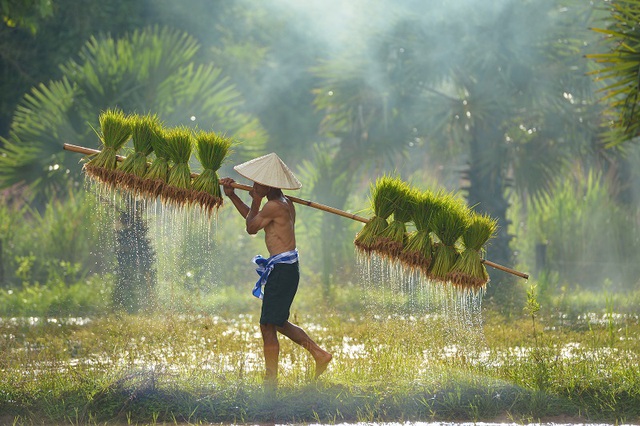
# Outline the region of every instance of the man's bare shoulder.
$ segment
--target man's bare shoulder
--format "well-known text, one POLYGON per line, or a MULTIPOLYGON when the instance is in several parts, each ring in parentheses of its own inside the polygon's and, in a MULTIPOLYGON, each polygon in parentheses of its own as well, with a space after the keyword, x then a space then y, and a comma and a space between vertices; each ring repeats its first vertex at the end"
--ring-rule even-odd
POLYGON ((295 210, 292 201, 285 197, 281 197, 281 198, 269 200, 263 207, 263 212, 266 208, 265 215, 266 217, 277 218, 281 218, 287 221, 291 220, 295 220, 295 210))
POLYGON ((291 201, 285 201, 281 199, 273 199, 267 201, 262 208, 262 212, 265 214, 276 215, 286 211, 289 209, 288 203, 291 201))
POLYGON ((270 208, 288 208, 292 201, 285 196, 283 196, 283 197, 271 199, 266 202, 265 206, 269 205, 273 207, 270 208))

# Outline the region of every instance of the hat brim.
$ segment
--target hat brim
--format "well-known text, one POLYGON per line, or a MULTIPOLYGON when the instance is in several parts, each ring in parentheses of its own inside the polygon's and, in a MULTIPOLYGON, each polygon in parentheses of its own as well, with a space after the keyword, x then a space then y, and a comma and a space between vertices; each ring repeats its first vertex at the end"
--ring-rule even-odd
POLYGON ((293 190, 301 189, 302 185, 285 163, 274 153, 253 159, 234 167, 234 170, 244 177, 252 181, 265 186, 282 189, 293 190))

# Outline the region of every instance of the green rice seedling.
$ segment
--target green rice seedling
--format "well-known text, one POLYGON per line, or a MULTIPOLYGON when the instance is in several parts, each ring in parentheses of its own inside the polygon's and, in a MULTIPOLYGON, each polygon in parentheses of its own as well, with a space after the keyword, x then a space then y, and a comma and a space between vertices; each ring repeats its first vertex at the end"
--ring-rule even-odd
POLYGON ((117 182, 119 187, 136 194, 140 192, 144 186, 144 180, 148 166, 147 157, 153 150, 152 140, 162 129, 161 124, 157 116, 151 114, 143 116, 131 116, 132 130, 132 139, 134 148, 134 152, 127 156, 117 169, 118 178, 117 182))
POLYGON ((433 243, 431 236, 433 218, 441 205, 437 200, 436 195, 429 190, 424 192, 415 194, 415 201, 412 206, 411 218, 416 228, 417 229, 408 236, 407 242, 400 256, 404 265, 410 268, 419 270, 426 274, 428 271, 432 261, 433 243))
POLYGON ((232 139, 212 133, 202 131, 196 134, 196 156, 203 167, 203 171, 193 180, 192 186, 193 192, 192 197, 192 201, 200 205, 209 214, 222 205, 223 200, 217 172, 228 154, 232 145, 232 139))
POLYGON ((182 206, 188 202, 190 198, 191 182, 191 173, 189 165, 189 161, 192 153, 193 143, 192 131, 186 127, 181 126, 169 130, 166 135, 169 157, 173 164, 169 170, 167 184, 163 190, 162 197, 164 201, 180 206, 182 206))
POLYGON ((132 128, 130 120, 121 110, 115 109, 108 109, 99 115, 100 133, 96 132, 102 143, 102 148, 100 152, 91 158, 84 168, 88 175, 112 187, 116 187, 116 175, 114 171, 117 165, 117 152, 121 149, 131 136, 132 128))
POLYGON ((388 225, 388 219, 393 212, 400 196, 402 193, 399 188, 403 188, 403 183, 400 179, 385 175, 376 180, 376 181, 371 187, 371 202, 374 215, 356 236, 354 243, 357 249, 365 253, 370 254, 375 247, 379 236, 388 225))
POLYGON ((483 288, 489 280, 489 276, 485 267, 481 259, 481 255, 483 247, 494 235, 497 229, 497 220, 492 218, 485 214, 482 215, 474 213, 471 218, 468 226, 462 235, 462 240, 465 248, 447 276, 451 283, 457 286, 466 288, 479 289, 483 288))
POLYGON ((376 242, 374 250, 380 254, 394 261, 398 261, 401 253, 407 241, 407 223, 411 221, 411 214, 416 201, 416 191, 410 187, 407 183, 403 182, 395 187, 398 192, 394 204, 393 219, 386 228, 380 235, 376 242))
POLYGON ((155 154, 155 157, 151 164, 147 167, 141 191, 152 198, 157 198, 163 191, 167 183, 169 171, 169 160, 170 156, 166 133, 163 128, 159 128, 151 134, 150 143, 155 154))
POLYGON ((447 275, 457 260, 459 254, 456 244, 458 240, 467 228, 469 219, 469 211, 466 205, 462 201, 452 194, 448 193, 440 192, 438 196, 440 208, 434 216, 432 221, 434 234, 438 237, 439 243, 435 244, 433 263, 430 273, 430 278, 443 281, 446 281, 447 275))

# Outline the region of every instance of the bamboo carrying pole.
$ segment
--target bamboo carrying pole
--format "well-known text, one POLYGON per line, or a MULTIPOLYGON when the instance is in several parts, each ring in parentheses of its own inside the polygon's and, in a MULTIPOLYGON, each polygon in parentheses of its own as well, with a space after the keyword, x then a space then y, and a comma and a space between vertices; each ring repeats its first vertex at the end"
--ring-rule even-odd
MULTIPOLYGON (((288 195, 287 198, 296 203, 341 216, 364 223, 368 223, 369 219, 338 209, 311 201, 288 195)), ((482 263, 493 268, 525 279, 529 279, 529 275, 501 265, 485 259, 481 259, 482 263)), ((99 150, 66 143, 63 144, 63 149, 70 151, 87 155, 93 155, 99 153, 99 150)), ((253 188, 250 186, 237 183, 233 183, 232 186, 237 189, 249 191, 253 188)), ((125 157, 118 155, 117 158, 118 161, 123 161, 125 157)), ((196 173, 192 173, 192 177, 198 176, 196 173)))

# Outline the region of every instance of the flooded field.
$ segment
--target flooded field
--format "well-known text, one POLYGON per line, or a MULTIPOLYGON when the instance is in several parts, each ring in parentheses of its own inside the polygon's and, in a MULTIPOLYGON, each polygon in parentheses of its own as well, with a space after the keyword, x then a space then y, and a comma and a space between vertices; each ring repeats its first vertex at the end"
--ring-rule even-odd
POLYGON ((262 341, 255 316, 243 314, 231 318, 213 315, 184 315, 176 314, 83 318, 4 318, 0 320, 0 411, 20 417, 35 410, 50 411, 49 418, 73 418, 77 410, 85 425, 92 420, 130 418, 133 424, 146 424, 152 416, 169 424, 182 424, 235 423, 401 425, 467 424, 454 421, 472 420, 474 424, 514 424, 638 423, 640 402, 639 320, 636 314, 607 315, 587 314, 571 318, 539 320, 534 339, 534 326, 528 318, 507 320, 490 314, 474 327, 436 311, 422 316, 378 313, 367 316, 333 315, 322 318, 295 314, 296 319, 335 359, 318 382, 311 381, 314 365, 306 352, 289 341, 281 340, 280 367, 280 389, 276 399, 264 399, 262 388, 262 341), (429 423, 433 420, 452 421, 448 423, 429 423), (405 419, 407 423, 386 423, 405 419))

